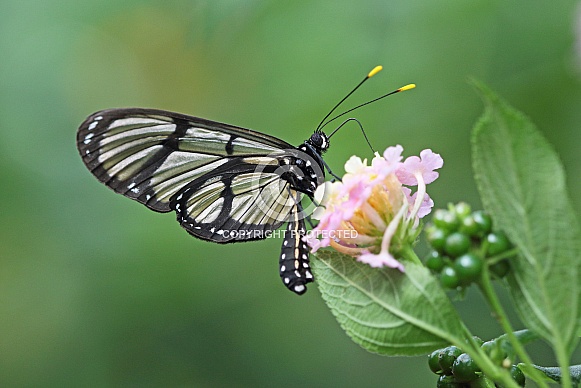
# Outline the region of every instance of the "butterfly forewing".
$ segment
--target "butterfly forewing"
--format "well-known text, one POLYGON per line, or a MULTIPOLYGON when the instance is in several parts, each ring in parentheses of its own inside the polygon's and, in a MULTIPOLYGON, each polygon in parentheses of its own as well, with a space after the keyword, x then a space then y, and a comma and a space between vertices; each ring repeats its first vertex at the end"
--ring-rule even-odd
POLYGON ((169 199, 188 183, 219 167, 233 157, 266 155, 279 149, 292 148, 289 144, 279 139, 256 132, 203 119, 164 111, 149 109, 130 108, 100 111, 88 117, 79 129, 77 137, 78 148, 83 160, 91 172, 101 181, 117 192, 142 203, 154 210, 164 212, 172 210, 169 206, 169 199))

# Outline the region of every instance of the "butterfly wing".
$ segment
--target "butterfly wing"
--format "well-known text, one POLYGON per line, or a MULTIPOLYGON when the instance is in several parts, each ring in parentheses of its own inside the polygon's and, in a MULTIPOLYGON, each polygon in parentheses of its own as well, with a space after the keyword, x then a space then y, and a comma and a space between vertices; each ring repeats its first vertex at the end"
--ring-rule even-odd
POLYGON ((170 199, 181 189, 193 181, 237 159, 252 156, 264 156, 278 150, 295 148, 279 139, 254 131, 195 117, 154 109, 128 108, 130 109, 113 109, 96 112, 87 118, 80 126, 77 135, 77 146, 85 165, 97 178, 115 191, 139 202, 156 211, 167 212, 171 210, 170 199))
POLYGON ((170 199, 170 207, 176 210, 178 222, 191 234, 199 238, 221 243, 268 238, 269 232, 279 228, 283 223, 288 221, 289 215, 301 198, 301 194, 292 189, 289 183, 281 178, 278 169, 278 160, 275 156, 243 157, 235 158, 188 184, 170 199))

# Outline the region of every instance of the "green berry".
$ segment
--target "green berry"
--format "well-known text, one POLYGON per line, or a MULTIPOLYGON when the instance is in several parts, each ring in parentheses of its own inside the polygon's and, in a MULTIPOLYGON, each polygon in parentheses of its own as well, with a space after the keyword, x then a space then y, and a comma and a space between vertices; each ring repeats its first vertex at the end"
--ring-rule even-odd
POLYGON ((460 284, 458 276, 455 269, 453 267, 449 266, 445 266, 442 270, 440 274, 440 281, 441 283, 445 288, 452 289, 456 288, 460 284))
POLYGON ((480 370, 472 358, 466 353, 462 353, 454 362, 452 368, 452 373, 458 382, 470 382, 478 378, 478 373, 480 370))
POLYGON ((526 379, 524 373, 516 365, 512 365, 510 371, 511 376, 513 379, 519 386, 524 387, 525 385, 526 379))
POLYGON ((444 209, 439 209, 434 212, 434 217, 433 215, 432 221, 436 226, 444 230, 451 232, 457 230, 460 224, 460 220, 455 213, 444 209))
POLYGON ((443 252, 446 240, 448 233, 444 230, 434 226, 433 226, 426 230, 427 236, 427 240, 431 247, 440 252, 443 252))
POLYGON ((437 251, 433 250, 435 251, 430 252, 426 258, 425 263, 426 267, 437 273, 438 273, 442 270, 446 263, 446 261, 444 257, 440 255, 437 251))
POLYGON ((474 336, 472 337, 475 342, 476 342, 478 346, 482 346, 482 345, 484 342, 481 338, 477 336, 474 336))
POLYGON ((443 374, 448 375, 452 374, 452 367, 454 362, 459 355, 463 353, 462 350, 455 346, 450 346, 444 349, 438 354, 439 364, 443 374))
POLYGON ((454 232, 447 237, 445 243, 444 249, 446 253, 452 257, 456 257, 461 255, 465 253, 470 249, 471 243, 469 238, 466 234, 458 232, 454 232))
POLYGON ((490 216, 486 213, 483 211, 476 211, 472 213, 472 216, 477 224, 479 225, 480 231, 483 234, 489 233, 492 227, 492 220, 490 216))
POLYGON ((456 381, 456 380, 453 376, 447 375, 449 376, 443 375, 438 378, 437 384, 437 388, 459 388, 463 387, 463 384, 456 381))
POLYGON ((488 244, 487 249, 487 256, 491 257, 504 252, 510 248, 510 243, 508 239, 504 233, 500 232, 489 233, 486 237, 486 240, 488 244))
POLYGON ((464 202, 459 202, 459 203, 455 205, 454 210, 457 215, 461 220, 463 219, 471 213, 471 206, 464 202))
POLYGON ((442 349, 437 349, 428 356, 428 364, 431 371, 436 374, 441 374, 442 370, 439 364, 439 354, 444 350, 442 349))
POLYGON ((471 215, 469 215, 462 219, 459 229, 459 231, 471 237, 476 236, 479 234, 480 230, 480 225, 476 223, 475 218, 471 215))
POLYGON ((510 265, 508 261, 509 260, 504 259, 489 266, 490 271, 499 278, 504 278, 502 277, 506 276, 510 269, 510 265))
POLYGON ((453 266, 459 279, 460 283, 467 284, 471 283, 475 281, 479 278, 482 271, 483 265, 483 260, 475 254, 470 253, 466 253, 455 260, 453 266))

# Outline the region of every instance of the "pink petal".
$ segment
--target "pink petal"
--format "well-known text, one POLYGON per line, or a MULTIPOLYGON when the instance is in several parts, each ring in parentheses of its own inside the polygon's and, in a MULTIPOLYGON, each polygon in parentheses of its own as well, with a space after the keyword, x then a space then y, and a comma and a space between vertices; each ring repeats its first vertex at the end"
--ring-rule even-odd
POLYGON ((417 185, 417 179, 414 175, 418 173, 421 174, 424 180, 425 184, 431 183, 437 179, 440 173, 433 171, 440 168, 443 166, 443 160, 440 155, 433 152, 429 149, 421 151, 420 157, 414 156, 408 157, 401 165, 396 172, 396 175, 402 184, 409 185, 417 185))
MULTIPOLYGON (((417 218, 422 218, 429 214, 434 205, 434 203, 427 193, 426 193, 421 204, 417 214, 417 218)), ((410 213, 416 200, 417 196, 417 192, 412 195, 410 189, 406 187, 402 187, 402 191, 406 197, 408 201, 410 213)))
POLYGON ((425 149, 420 152, 420 156, 422 160, 422 164, 428 169, 434 170, 443 167, 443 159, 439 154, 435 153, 430 149, 425 149))
POLYGON ((313 230, 305 236, 303 236, 302 240, 306 242, 311 248, 311 252, 313 253, 315 252, 322 247, 321 241, 316 238, 317 233, 314 233, 314 230, 313 230))
POLYGON ((402 163, 396 171, 396 175, 399 180, 402 184, 414 186, 418 183, 416 178, 413 173, 416 171, 421 171, 421 161, 419 157, 415 156, 410 156, 402 163))
POLYGON ((357 261, 367 264, 374 268, 380 268, 386 266, 392 268, 396 268, 403 272, 405 271, 403 265, 387 252, 380 252, 379 254, 365 253, 361 255, 357 258, 357 261))
MULTIPOLYGON (((429 214, 434 205, 434 203, 427 193, 426 193, 422 201, 422 203, 418 211, 417 216, 420 218, 422 218, 429 214)), ((418 196, 415 192, 414 197, 418 196)))
POLYGON ((393 164, 399 163, 402 159, 401 155, 403 151, 403 147, 402 146, 398 144, 399 145, 389 147, 384 151, 383 155, 385 159, 388 163, 393 164))

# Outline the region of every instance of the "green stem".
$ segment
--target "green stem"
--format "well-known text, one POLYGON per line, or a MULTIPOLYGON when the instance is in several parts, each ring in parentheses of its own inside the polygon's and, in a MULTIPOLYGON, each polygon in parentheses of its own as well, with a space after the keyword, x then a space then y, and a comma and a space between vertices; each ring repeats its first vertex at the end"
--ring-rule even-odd
POLYGON ((571 378, 569 367, 569 360, 567 356, 563 351, 565 346, 560 346, 556 348, 556 352, 557 360, 561 369, 561 379, 562 387, 568 388, 572 387, 572 383, 571 378))
POLYGON ((513 348, 516 354, 527 367, 527 371, 537 383, 540 387, 549 388, 543 380, 538 371, 532 366, 533 364, 521 343, 518 339, 496 294, 491 283, 488 268, 485 264, 483 269, 481 278, 478 284, 493 313, 493 314, 505 332, 506 337, 513 348))
POLYGON ((423 265, 421 261, 414 251, 410 246, 405 246, 400 252, 403 258, 416 264, 423 265))
MULTIPOLYGON (((519 251, 519 250, 515 248, 504 252, 495 256, 485 258, 489 266, 490 265, 491 265, 501 261, 505 259, 509 259, 515 256, 519 251)), ((484 253, 486 251, 485 249, 480 253, 484 253)), ((483 254, 481 257, 485 257, 483 254)), ((488 244, 487 242, 486 245, 488 244)))

